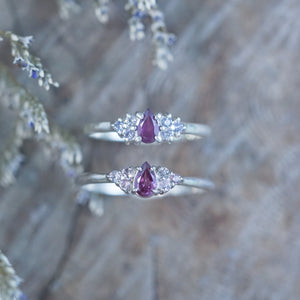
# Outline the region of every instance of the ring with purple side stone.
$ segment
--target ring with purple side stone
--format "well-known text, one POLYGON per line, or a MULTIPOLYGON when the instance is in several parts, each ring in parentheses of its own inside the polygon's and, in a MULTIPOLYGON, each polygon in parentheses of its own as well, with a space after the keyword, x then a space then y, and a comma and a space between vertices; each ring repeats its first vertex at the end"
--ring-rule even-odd
POLYGON ((208 180, 194 177, 182 177, 166 168, 159 166, 152 166, 146 161, 142 166, 130 167, 117 171, 116 170, 106 174, 96 174, 84 173, 78 176, 76 180, 77 184, 84 190, 108 196, 115 196, 134 195, 140 198, 145 199, 161 196, 165 194, 176 196, 180 196, 192 194, 200 194, 205 192, 214 188, 214 183, 208 180))
POLYGON ((138 112, 134 115, 128 114, 123 118, 119 118, 116 122, 103 122, 87 125, 85 131, 91 138, 115 142, 123 142, 127 144, 133 143, 138 144, 156 144, 164 142, 169 143, 179 141, 191 141, 200 139, 210 134, 210 127, 206 125, 195 123, 183 123, 180 118, 172 118, 172 114, 164 114, 160 113, 154 114, 148 109, 143 113, 138 112))

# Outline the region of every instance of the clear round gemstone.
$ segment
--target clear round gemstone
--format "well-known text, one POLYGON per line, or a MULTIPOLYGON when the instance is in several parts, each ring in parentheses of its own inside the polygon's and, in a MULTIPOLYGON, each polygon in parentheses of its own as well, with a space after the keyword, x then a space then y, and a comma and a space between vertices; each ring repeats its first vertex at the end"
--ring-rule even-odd
POLYGON ((135 116, 129 115, 128 114, 124 120, 120 119, 116 121, 113 125, 114 130, 118 133, 120 137, 125 138, 130 141, 134 140, 136 135, 136 128, 138 120, 135 116))
POLYGON ((176 133, 180 133, 182 132, 184 128, 184 124, 179 120, 175 120, 172 125, 173 129, 174 132, 176 133))
POLYGON ((132 191, 133 187, 133 181, 135 174, 135 172, 133 168, 129 168, 119 171, 113 171, 107 175, 108 179, 113 182, 121 188, 124 192, 128 193, 132 191))
POLYGON ((135 136, 135 131, 131 130, 130 130, 128 131, 124 134, 124 137, 129 140, 133 140, 135 136))
POLYGON ((172 119, 169 117, 163 117, 161 121, 161 125, 165 127, 168 127, 172 125, 172 119))
POLYGON ((159 167, 156 173, 157 174, 158 190, 163 193, 167 192, 173 187, 171 181, 170 173, 171 175, 171 173, 167 168, 159 167))
POLYGON ((173 174, 171 178, 172 182, 175 184, 180 184, 181 183, 183 179, 180 175, 176 174, 173 174))
POLYGON ((110 181, 115 181, 119 173, 120 172, 115 170, 111 172, 110 172, 107 177, 110 181))
POLYGON ((173 132, 170 130, 164 130, 166 131, 161 131, 160 134, 161 138, 163 139, 161 140, 166 140, 166 141, 173 137, 173 132))
POLYGON ((180 118, 175 119, 177 120, 172 120, 172 119, 171 115, 163 115, 158 119, 159 123, 159 127, 160 131, 159 136, 162 141, 172 141, 173 138, 177 138, 181 134, 184 129, 184 125, 181 121, 180 118))

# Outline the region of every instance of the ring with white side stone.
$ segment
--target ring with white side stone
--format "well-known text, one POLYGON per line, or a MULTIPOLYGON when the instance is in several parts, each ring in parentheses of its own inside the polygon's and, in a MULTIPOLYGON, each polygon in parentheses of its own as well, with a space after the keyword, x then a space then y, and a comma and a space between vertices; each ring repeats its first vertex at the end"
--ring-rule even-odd
POLYGON ((127 144, 133 143, 138 144, 147 144, 167 142, 198 140, 210 134, 210 127, 206 125, 194 123, 183 123, 180 118, 173 119, 171 114, 166 115, 159 113, 154 115, 149 109, 142 113, 137 113, 134 115, 127 114, 125 118, 119 118, 115 123, 107 122, 103 122, 87 125, 84 132, 89 135, 89 137, 100 140, 104 140, 114 142, 123 142, 127 144))
POLYGON ((140 167, 130 167, 117 171, 113 171, 107 174, 92 174, 84 173, 78 176, 76 180, 77 184, 80 185, 83 190, 109 196, 123 196, 127 194, 137 196, 144 199, 163 195, 168 193, 168 195, 179 196, 193 194, 200 194, 205 192, 214 188, 213 182, 205 179, 190 177, 182 177, 161 166, 151 166, 147 161, 140 167))

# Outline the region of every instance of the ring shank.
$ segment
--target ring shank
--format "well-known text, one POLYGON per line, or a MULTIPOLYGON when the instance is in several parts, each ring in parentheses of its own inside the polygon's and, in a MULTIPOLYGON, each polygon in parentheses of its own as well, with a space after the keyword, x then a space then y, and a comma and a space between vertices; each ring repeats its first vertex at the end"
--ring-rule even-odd
MULTIPOLYGON (((85 133, 90 137, 94 139, 107 141, 114 142, 125 142, 125 139, 120 137, 117 132, 113 131, 111 122, 102 122, 94 124, 89 124, 85 129, 85 133)), ((185 127, 180 136, 173 141, 191 141, 200 139, 209 135, 211 130, 209 126, 203 124, 191 123, 183 123, 185 127)))
MULTIPOLYGON (((130 195, 122 191, 118 186, 111 182, 107 180, 106 174, 90 174, 86 173, 78 176, 76 182, 84 189, 84 190, 108 196, 126 196, 130 195)), ((205 179, 200 178, 188 177, 184 177, 182 183, 176 186, 167 193, 170 196, 181 196, 195 194, 201 194, 205 192, 214 188, 214 184, 210 181, 205 179)), ((157 195, 156 198, 162 195, 157 195)))

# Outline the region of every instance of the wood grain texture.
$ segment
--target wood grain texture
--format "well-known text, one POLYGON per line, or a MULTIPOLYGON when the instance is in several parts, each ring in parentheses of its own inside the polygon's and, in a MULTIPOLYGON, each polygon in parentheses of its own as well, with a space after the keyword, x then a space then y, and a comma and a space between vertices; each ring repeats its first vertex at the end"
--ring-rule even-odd
MULTIPOLYGON (((10 258, 19 273, 25 280, 23 287, 29 299, 44 300, 110 300, 115 299, 142 300, 265 300, 300 300, 300 82, 300 4, 298 0, 202 0, 160 0, 160 5, 165 12, 169 29, 178 35, 178 42, 174 50, 175 61, 165 73, 151 67, 150 39, 140 43, 129 42, 122 0, 113 2, 110 22, 104 26, 97 23, 91 8, 86 7, 80 16, 65 22, 59 20, 54 1, 24 0, 0 0, 0 28, 36 36, 33 50, 42 57, 55 78, 61 83, 61 88, 47 93, 37 87, 33 81, 11 67, 20 81, 42 100, 51 119, 76 134, 83 147, 86 169, 90 171, 107 171, 141 163, 146 159, 155 164, 162 164, 181 174, 213 178, 217 186, 216 191, 201 197, 174 198, 145 202, 132 199, 113 200, 105 203, 105 215, 101 218, 91 216, 87 209, 75 207, 73 189, 59 167, 45 160, 45 156, 36 144, 28 142, 23 149, 27 157, 14 186, 0 193, 0 247, 10 258), (148 107, 154 111, 170 112, 187 121, 208 123, 213 129, 213 135, 203 142, 142 148, 91 142, 81 134, 81 128, 88 121, 113 120, 127 112, 142 110, 148 107)), ((0 55, 8 66, 10 58, 6 48, 1 48, 0 55)))

